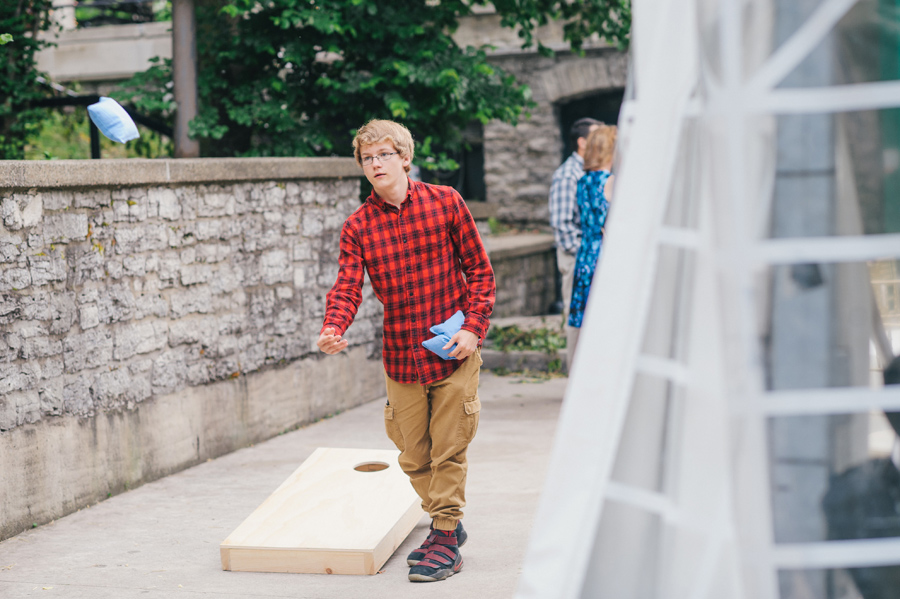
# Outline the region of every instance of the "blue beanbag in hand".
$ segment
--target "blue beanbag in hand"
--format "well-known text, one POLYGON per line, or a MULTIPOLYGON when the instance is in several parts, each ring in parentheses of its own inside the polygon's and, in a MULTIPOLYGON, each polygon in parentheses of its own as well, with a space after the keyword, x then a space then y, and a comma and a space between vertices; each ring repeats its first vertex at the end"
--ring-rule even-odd
POLYGON ((88 112, 91 119, 100 131, 111 140, 122 143, 138 138, 140 135, 134 122, 122 106, 112 98, 102 96, 97 103, 88 106, 88 112))
POLYGON ((454 360, 458 358, 448 356, 455 349, 457 344, 446 350, 442 348, 450 341, 451 337, 460 331, 465 319, 464 314, 459 310, 444 322, 433 326, 429 330, 437 336, 422 342, 422 345, 445 360, 454 360))

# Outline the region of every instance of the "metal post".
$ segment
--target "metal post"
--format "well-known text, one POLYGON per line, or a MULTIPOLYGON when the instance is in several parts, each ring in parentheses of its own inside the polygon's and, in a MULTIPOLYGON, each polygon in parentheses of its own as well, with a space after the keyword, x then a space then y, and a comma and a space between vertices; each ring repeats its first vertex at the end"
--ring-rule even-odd
POLYGON ((91 157, 93 159, 100 159, 101 157, 100 143, 99 130, 95 124, 89 119, 91 157))
POLYGON ((172 6, 173 14, 173 76, 175 101, 177 106, 174 129, 174 146, 176 158, 200 157, 199 142, 188 137, 188 124, 197 114, 198 106, 196 44, 196 21, 194 0, 173 0, 172 6))

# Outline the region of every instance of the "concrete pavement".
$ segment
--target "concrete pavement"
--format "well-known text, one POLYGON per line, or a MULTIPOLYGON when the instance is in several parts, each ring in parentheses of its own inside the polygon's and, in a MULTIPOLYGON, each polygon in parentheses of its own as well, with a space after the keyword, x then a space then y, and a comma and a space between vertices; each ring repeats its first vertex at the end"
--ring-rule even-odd
POLYGON ((226 572, 221 570, 219 544, 318 447, 393 448, 383 431, 382 399, 146 485, 0 543, 0 597, 11 599, 22 597, 111 598, 226 597, 357 598, 454 597, 505 598, 514 594, 544 476, 566 378, 542 380, 482 372, 480 395, 483 404, 479 430, 470 449, 465 524, 470 537, 462 552, 465 560, 462 572, 440 583, 408 583, 405 555, 421 543, 430 522, 426 516, 375 577, 226 572))

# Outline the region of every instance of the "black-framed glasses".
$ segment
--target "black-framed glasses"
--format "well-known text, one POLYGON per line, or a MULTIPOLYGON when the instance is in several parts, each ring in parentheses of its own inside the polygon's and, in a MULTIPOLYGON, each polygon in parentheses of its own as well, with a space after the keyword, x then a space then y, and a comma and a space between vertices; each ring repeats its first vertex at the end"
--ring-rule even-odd
POLYGON ((373 164, 374 159, 378 159, 380 163, 384 164, 386 161, 390 160, 393 156, 398 154, 398 152, 384 152, 373 156, 369 156, 363 157, 361 161, 363 166, 369 166, 373 164))

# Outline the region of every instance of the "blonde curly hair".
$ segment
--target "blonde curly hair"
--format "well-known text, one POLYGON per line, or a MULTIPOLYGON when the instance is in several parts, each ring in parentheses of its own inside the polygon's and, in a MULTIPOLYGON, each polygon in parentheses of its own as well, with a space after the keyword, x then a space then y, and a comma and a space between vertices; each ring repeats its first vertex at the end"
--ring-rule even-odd
POLYGON ((617 127, 612 125, 601 124, 589 134, 586 143, 584 158, 584 172, 600 170, 603 166, 611 164, 614 155, 617 132, 617 127))
MULTIPOLYGON (((414 156, 414 142, 411 134, 405 126, 394 121, 373 119, 358 129, 352 143, 354 150, 354 156, 358 164, 362 167, 361 151, 363 147, 389 140, 402 158, 409 158, 411 163, 414 156)), ((410 165, 405 165, 405 171, 410 173, 410 165)))

